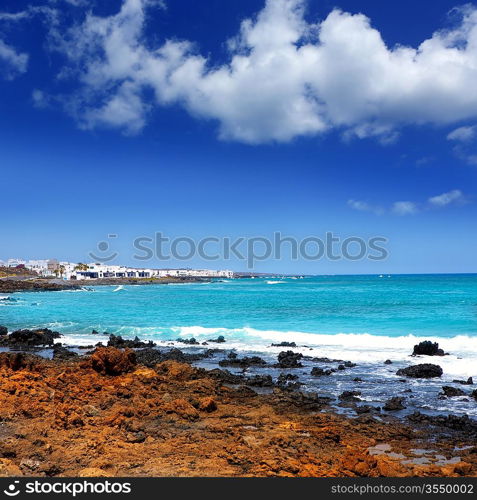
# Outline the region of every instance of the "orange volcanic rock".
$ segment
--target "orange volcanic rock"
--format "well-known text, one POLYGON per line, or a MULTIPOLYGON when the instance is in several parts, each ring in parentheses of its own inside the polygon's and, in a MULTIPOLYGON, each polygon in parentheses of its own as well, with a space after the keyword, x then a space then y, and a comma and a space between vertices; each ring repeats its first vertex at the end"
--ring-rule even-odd
POLYGON ((452 436, 425 425, 413 428, 396 420, 380 421, 368 417, 350 418, 334 414, 315 398, 279 390, 269 394, 258 394, 245 387, 227 387, 204 371, 183 363, 167 361, 150 368, 135 364, 134 351, 100 347, 87 359, 46 360, 30 356, 0 355, 0 476, 73 476, 90 477, 123 476, 286 476, 304 477, 325 476, 335 477, 354 476, 475 476, 477 472, 477 454, 469 446, 475 445, 475 436, 463 433, 452 436), (412 463, 413 449, 427 446, 450 459, 455 457, 455 442, 462 448, 459 462, 446 465, 412 463), (371 455, 368 448, 385 443, 395 452, 371 455))
POLYGON ((91 357, 91 365, 94 370, 102 374, 109 375, 119 375, 131 371, 136 363, 136 354, 130 349, 121 350, 113 347, 100 347, 95 351, 91 357))

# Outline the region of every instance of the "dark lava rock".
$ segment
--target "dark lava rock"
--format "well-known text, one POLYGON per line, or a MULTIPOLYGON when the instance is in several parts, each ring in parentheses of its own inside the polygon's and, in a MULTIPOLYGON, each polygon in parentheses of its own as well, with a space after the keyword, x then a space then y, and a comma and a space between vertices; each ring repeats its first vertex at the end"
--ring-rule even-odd
POLYGON ((443 389, 443 393, 442 394, 447 397, 453 397, 462 396, 466 395, 466 394, 462 389, 453 387, 451 386, 443 386, 442 389, 443 389))
POLYGON ((390 359, 387 359, 384 363, 385 365, 389 365, 393 363, 392 362, 390 359))
MULTIPOLYGON (((286 405, 286 407, 289 407, 290 403, 297 407, 306 411, 320 411, 323 407, 328 406, 332 398, 321 396, 315 393, 296 391, 298 392, 281 392, 281 398, 286 405)), ((340 437, 338 433, 335 437, 338 443, 340 438, 340 437)))
POLYGON ((426 363, 426 364, 413 365, 399 370, 395 373, 399 376, 404 376, 414 378, 430 378, 439 377, 443 374, 443 370, 440 366, 426 363))
POLYGON ((245 380, 245 384, 250 386, 259 387, 273 387, 274 383, 272 377, 269 375, 256 375, 252 377, 249 377, 245 380))
POLYGON ((388 400, 387 400, 383 408, 386 411, 394 411, 401 410, 406 408, 403 403, 404 399, 405 398, 399 397, 394 397, 388 400))
POLYGON ((61 334, 48 329, 39 329, 31 330, 26 329, 22 330, 13 331, 9 336, 2 336, 0 339, 0 346, 19 347, 27 348, 34 346, 50 346, 54 344, 54 340, 61 337, 61 334))
POLYGON ((444 356, 445 354, 443 350, 439 348, 439 344, 434 342, 428 341, 424 341, 414 346, 413 356, 419 355, 436 356, 444 356))
POLYGON ((72 351, 71 351, 60 344, 55 344, 53 348, 53 359, 58 360, 64 360, 78 357, 78 354, 72 351))
POLYGON ((326 376, 328 376, 332 374, 332 371, 328 369, 326 370, 323 369, 319 367, 314 367, 311 372, 311 375, 315 377, 326 376))
POLYGON ((136 353, 130 349, 119 349, 112 347, 103 347, 98 349, 91 355, 91 367, 96 371, 104 375, 111 375, 116 376, 131 371, 136 364, 136 353))
POLYGON ((304 357, 301 353, 295 353, 292 351, 283 351, 278 354, 278 362, 275 366, 279 368, 298 368, 304 366, 298 361, 304 357))
POLYGON ((469 377, 466 381, 462 380, 453 380, 454 383, 458 383, 462 385, 473 385, 473 378, 471 377, 469 377))
POLYGON ((4 326, 0 326, 0 336, 4 336, 8 334, 8 329, 4 326))
POLYGON ((274 347, 289 347, 293 348, 296 347, 296 343, 294 342, 285 342, 287 341, 276 344, 272 343, 271 346, 274 347))
POLYGON ((343 393, 339 395, 339 399, 343 401, 350 402, 355 402, 360 401, 362 400, 358 397, 361 395, 361 391, 344 391, 343 393))
POLYGON ((156 364, 171 360, 184 363, 192 363, 212 356, 216 351, 211 349, 200 353, 189 354, 181 351, 180 349, 174 348, 166 350, 161 350, 154 348, 146 348, 136 351, 137 362, 148 367, 154 367, 156 364))
POLYGON ((474 390, 471 394, 471 395, 477 402, 477 390, 474 390))
POLYGON ((226 359, 219 361, 219 366, 226 367, 230 367, 247 368, 251 366, 265 366, 267 363, 261 358, 257 356, 248 357, 240 358, 236 357, 235 353, 230 353, 234 356, 230 356, 226 359))
POLYGON ((283 390, 290 391, 298 390, 303 384, 298 381, 298 376, 293 374, 287 373, 281 373, 277 380, 277 386, 283 390))
POLYGON ((468 434, 477 435, 477 421, 469 418, 468 415, 459 416, 451 415, 446 416, 442 415, 434 416, 423 414, 417 411, 407 417, 412 423, 429 424, 444 427, 458 431, 462 431, 468 434))
POLYGON ((148 347, 150 348, 155 346, 156 344, 151 341, 147 342, 142 342, 137 336, 132 340, 124 339, 119 335, 110 334, 109 340, 107 344, 108 347, 125 348, 144 348, 148 347))
POLYGON ((193 337, 189 339, 177 339, 176 342, 188 345, 199 345, 199 342, 193 337))
POLYGON ((226 341, 224 337, 225 336, 218 336, 217 339, 209 339, 208 342, 219 343, 225 343, 226 341))
POLYGON ((97 335, 100 333, 94 329, 93 329, 91 333, 93 335, 97 335))
POLYGON ((0 353, 0 368, 2 367, 16 371, 22 369, 27 369, 32 370, 36 364, 40 364, 45 361, 41 357, 34 355, 29 355, 22 353, 0 353))
POLYGON ((233 374, 227 370, 222 370, 217 368, 206 372, 207 375, 215 379, 227 384, 234 385, 239 385, 245 381, 245 377, 242 375, 233 374))
POLYGON ((371 413, 377 411, 379 411, 379 409, 369 405, 359 405, 361 406, 356 406, 355 411, 358 415, 371 413))
POLYGON ((356 377, 352 380, 355 382, 363 382, 363 379, 359 377, 356 377))

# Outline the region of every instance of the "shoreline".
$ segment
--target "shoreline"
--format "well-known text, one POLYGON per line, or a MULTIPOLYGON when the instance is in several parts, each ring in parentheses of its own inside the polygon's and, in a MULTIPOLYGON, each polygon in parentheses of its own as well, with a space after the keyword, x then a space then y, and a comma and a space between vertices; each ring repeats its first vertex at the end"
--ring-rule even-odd
MULTIPOLYGON (((53 359, 47 359, 25 352, 25 346, 17 345, 18 350, 0 353, 0 403, 2 410, 0 429, 2 437, 0 468, 12 475, 53 476, 322 476, 477 476, 477 421, 462 417, 430 417, 419 413, 405 419, 395 418, 392 413, 356 412, 354 418, 337 413, 326 397, 300 390, 293 376, 293 356, 282 356, 284 375, 281 381, 248 372, 248 367, 261 361, 228 356, 229 364, 211 370, 194 366, 213 352, 226 351, 220 338, 205 346, 202 353, 187 350, 188 340, 181 349, 112 337, 109 346, 72 350, 55 343, 51 330, 42 331, 53 352, 53 359), (235 363, 242 369, 239 374, 229 371, 235 363)), ((349 393, 343 403, 356 408, 355 395, 349 393)))
POLYGON ((205 278, 195 278, 191 277, 177 278, 102 278, 91 280, 76 280, 66 281, 58 279, 34 278, 29 277, 24 279, 0 278, 0 293, 31 292, 52 291, 75 290, 87 287, 103 286, 140 285, 170 284, 177 283, 206 283, 212 280, 205 278))

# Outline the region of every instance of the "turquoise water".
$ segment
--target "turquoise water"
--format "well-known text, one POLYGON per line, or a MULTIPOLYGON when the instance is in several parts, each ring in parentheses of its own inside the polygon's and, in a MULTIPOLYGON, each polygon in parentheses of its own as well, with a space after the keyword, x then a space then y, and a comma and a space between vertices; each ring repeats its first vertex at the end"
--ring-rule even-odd
POLYGON ((90 291, 66 292, 17 293, 12 296, 19 302, 4 301, 0 311, 0 323, 12 328, 53 325, 67 333, 86 333, 92 330, 121 331, 125 334, 147 333, 156 337, 171 338, 181 329, 195 326, 210 329, 232 329, 236 331, 243 329, 284 332, 290 331, 314 334, 361 333, 392 337, 406 335, 448 337, 460 335, 477 335, 477 275, 416 275, 408 276, 329 276, 300 279, 249 279, 201 284, 134 286, 114 287, 97 287, 90 291))
POLYGON ((283 349, 270 344, 285 341, 297 343, 296 352, 302 352, 305 356, 349 360, 356 364, 355 368, 337 372, 325 380, 309 376, 316 363, 305 357, 303 368, 295 369, 306 389, 336 397, 341 391, 361 389, 364 402, 381 405, 391 395, 400 394, 407 386, 412 388, 412 395, 404 393, 409 411, 418 410, 477 415, 476 403, 471 397, 443 400, 439 396, 443 384, 472 376, 477 380, 477 275, 448 275, 386 276, 328 276, 303 278, 240 279, 207 283, 135 286, 104 286, 75 291, 29 293, 15 293, 9 298, 0 296, 0 323, 12 330, 20 328, 49 327, 62 333, 61 342, 71 345, 90 345, 106 341, 107 337, 91 334, 92 329, 154 341, 159 344, 185 346, 176 343, 175 339, 195 337, 200 343, 223 334, 227 342, 220 345, 225 351, 206 361, 213 368, 229 349, 261 355, 269 364, 257 373, 266 372, 277 378, 276 356, 283 349), (442 378, 427 380, 408 380, 405 387, 396 374, 397 369, 418 362, 431 362, 440 364, 445 372, 442 378), (450 355, 438 358, 410 358, 414 344, 423 339, 435 340, 450 355), (356 386, 355 377, 363 379, 363 384, 356 386), (388 359, 393 362, 390 366, 383 362, 388 359))

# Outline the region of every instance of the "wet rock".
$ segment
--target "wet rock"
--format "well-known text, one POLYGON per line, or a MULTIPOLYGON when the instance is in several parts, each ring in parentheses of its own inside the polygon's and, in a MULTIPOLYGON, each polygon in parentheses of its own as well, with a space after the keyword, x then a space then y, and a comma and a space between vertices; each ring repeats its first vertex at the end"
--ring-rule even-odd
POLYGON ((471 394, 472 398, 474 398, 477 402, 477 390, 474 390, 471 394))
POLYGON ((462 389, 453 387, 451 386, 444 386, 442 387, 443 391, 442 395, 446 397, 452 397, 463 396, 466 394, 462 389))
POLYGON ((199 342, 193 337, 189 339, 179 339, 179 338, 175 341, 177 342, 188 345, 199 345, 199 342))
POLYGON ((378 411, 380 410, 370 405, 359 405, 361 406, 356 406, 355 411, 358 415, 365 414, 367 414, 378 411))
POLYGON ((349 402, 356 402, 361 401, 360 397, 359 396, 361 395, 361 391, 345 391, 339 395, 339 399, 342 401, 349 402))
POLYGON ((405 398, 399 397, 394 397, 388 400, 387 400, 383 408, 386 411, 395 411, 402 410, 406 408, 403 403, 404 399, 405 398))
POLYGON ((142 342, 137 336, 132 340, 124 339, 119 335, 110 334, 109 340, 107 344, 108 347, 123 348, 153 348, 156 344, 151 341, 147 342, 142 342))
POLYGON ((0 336, 4 336, 8 334, 8 330, 7 327, 3 326, 0 325, 0 336))
POLYGON ((246 385, 258 387, 272 387, 274 384, 271 375, 256 375, 252 377, 248 377, 245 381, 246 385))
POLYGON ((182 352, 180 349, 174 348, 166 350, 162 350, 155 348, 147 348, 136 351, 137 363, 149 367, 154 367, 156 364, 171 360, 183 363, 192 363, 211 356, 217 351, 213 350, 208 350, 201 352, 191 354, 182 352))
POLYGON ((245 377, 242 375, 233 374, 227 370, 222 370, 217 368, 207 372, 208 375, 213 378, 227 384, 234 385, 239 385, 245 381, 245 377))
POLYGON ((393 363, 392 362, 390 359, 387 359, 384 363, 385 365, 389 365, 393 363))
POLYGON ((328 376, 332 374, 332 371, 328 369, 325 370, 319 367, 314 367, 311 372, 311 375, 315 377, 328 376))
POLYGON ((299 376, 289 373, 281 373, 277 379, 277 386, 281 389, 287 391, 292 391, 297 390, 304 384, 298 382, 299 376))
POLYGON ((424 341, 414 346, 414 349, 412 355, 414 356, 418 355, 437 356, 444 356, 445 354, 443 350, 439 348, 439 344, 435 342, 428 341, 424 341))
POLYGON ((417 411, 407 417, 412 423, 429 424, 448 428, 453 430, 466 432, 466 434, 477 435, 477 421, 470 419, 468 415, 459 416, 453 415, 446 415, 448 416, 441 415, 435 416, 423 414, 417 411))
POLYGON ((55 339, 60 338, 61 334, 45 328, 46 329, 36 329, 32 330, 26 329, 14 331, 9 335, 0 337, 0 346, 4 346, 20 348, 27 348, 35 346, 50 346, 54 344, 55 339))
POLYGON ((225 336, 218 336, 217 339, 209 339, 208 342, 219 343, 225 343, 226 341, 224 337, 225 336))
POLYGON ((352 380, 355 382, 363 382, 363 379, 359 377, 356 377, 352 380))
POLYGON ((111 347, 103 347, 95 350, 95 351, 91 357, 91 365, 94 370, 104 375, 109 375, 116 376, 133 370, 136 364, 136 354, 132 350, 127 348, 123 350, 111 347))
POLYGON ((281 368, 298 368, 304 366, 298 361, 304 357, 301 353, 295 353, 292 351, 283 351, 278 354, 278 363, 274 366, 281 368))
POLYGON ((294 342, 288 342, 284 341, 286 342, 276 343, 278 344, 272 343, 271 346, 274 347, 289 347, 294 348, 296 347, 296 343, 294 342))
POLYGON ((93 329, 91 333, 93 335, 97 335, 100 333, 94 329, 93 329))
POLYGON ((78 357, 78 354, 72 351, 71 351, 60 344, 55 344, 53 348, 53 359, 58 360, 65 360, 78 357))
POLYGON ((473 379, 474 378, 470 377, 468 379, 464 381, 465 380, 453 380, 454 383, 458 383, 462 385, 473 385, 473 379))
POLYGON ((265 366, 267 363, 261 357, 255 356, 240 358, 234 356, 230 357, 220 361, 218 366, 226 367, 230 367, 247 368, 251 366, 265 366))
POLYGON ((425 363, 427 364, 412 365, 402 369, 400 369, 395 373, 399 376, 404 376, 412 378, 433 378, 442 376, 443 372, 442 368, 438 365, 425 363))

